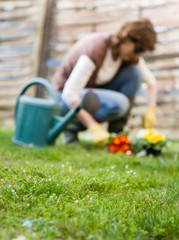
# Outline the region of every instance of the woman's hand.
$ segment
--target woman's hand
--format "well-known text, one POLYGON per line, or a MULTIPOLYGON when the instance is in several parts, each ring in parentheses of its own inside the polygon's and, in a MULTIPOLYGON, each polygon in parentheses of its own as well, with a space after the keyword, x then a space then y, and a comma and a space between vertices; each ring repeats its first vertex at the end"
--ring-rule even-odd
POLYGON ((154 124, 155 124, 156 116, 156 112, 157 96, 157 85, 155 84, 151 84, 153 85, 148 84, 147 90, 148 102, 149 106, 148 104, 147 110, 143 117, 142 116, 143 127, 146 128, 153 128, 154 124))
POLYGON ((144 114, 142 121, 143 119, 143 127, 146 128, 153 128, 156 118, 156 106, 148 106, 147 110, 145 114, 145 116, 144 114))
POLYGON ((95 144, 102 147, 105 145, 108 139, 110 134, 105 130, 102 128, 100 124, 96 122, 96 120, 92 117, 93 116, 84 109, 81 109, 78 113, 77 115, 80 121, 86 126, 88 130, 92 133, 95 144))
POLYGON ((95 144, 98 146, 103 147, 107 142, 110 135, 109 132, 108 132, 102 128, 100 124, 98 123, 96 123, 92 125, 88 128, 91 133, 92 133, 94 140, 95 144))

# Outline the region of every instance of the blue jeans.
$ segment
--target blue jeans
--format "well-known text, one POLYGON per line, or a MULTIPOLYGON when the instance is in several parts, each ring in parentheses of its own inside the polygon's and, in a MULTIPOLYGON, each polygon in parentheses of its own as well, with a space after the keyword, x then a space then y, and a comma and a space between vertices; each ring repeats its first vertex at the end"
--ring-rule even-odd
MULTIPOLYGON (((133 64, 119 71, 110 82, 97 88, 92 89, 93 92, 98 96, 100 103, 100 108, 97 113, 96 113, 92 116, 99 122, 109 121, 109 122, 123 117, 129 112, 130 106, 131 108, 129 99, 134 98, 140 86, 142 79, 142 75, 140 70, 138 66, 134 64, 133 64)), ((69 109, 61 97, 61 93, 59 93, 59 102, 62 108, 62 114, 66 114, 69 110, 69 109)), ((84 94, 90 89, 85 88, 87 89, 83 89, 80 93, 81 98, 83 98, 84 94)))

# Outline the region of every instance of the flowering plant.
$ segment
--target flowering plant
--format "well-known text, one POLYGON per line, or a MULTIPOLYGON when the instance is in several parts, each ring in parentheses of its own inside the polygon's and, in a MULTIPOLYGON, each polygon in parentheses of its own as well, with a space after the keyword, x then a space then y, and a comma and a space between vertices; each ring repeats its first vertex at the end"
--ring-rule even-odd
POLYGON ((140 131, 135 139, 134 138, 131 144, 132 148, 136 154, 137 154, 143 151, 145 156, 146 155, 148 154, 159 155, 161 152, 162 148, 166 143, 166 139, 164 135, 152 129, 149 129, 140 131))
POLYGON ((108 145, 107 146, 107 150, 110 152, 115 153, 122 152, 126 154, 131 155, 132 153, 142 155, 147 155, 149 154, 158 155, 161 153, 162 147, 166 144, 166 140, 165 136, 154 130, 150 129, 146 129, 139 131, 136 138, 134 138, 131 142, 129 139, 127 135, 128 134, 123 133, 116 135, 112 134, 109 139, 108 145))
POLYGON ((126 134, 123 133, 114 137, 111 136, 109 140, 109 142, 107 146, 108 151, 114 153, 122 152, 128 154, 132 154, 132 152, 131 143, 126 134))

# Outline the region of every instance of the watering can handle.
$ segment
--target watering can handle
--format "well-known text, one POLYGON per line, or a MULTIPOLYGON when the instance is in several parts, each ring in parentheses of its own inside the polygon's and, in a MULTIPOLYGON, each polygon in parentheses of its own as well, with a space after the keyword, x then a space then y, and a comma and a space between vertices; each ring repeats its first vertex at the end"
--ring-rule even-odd
POLYGON ((17 99, 17 103, 16 104, 14 114, 16 120, 17 111, 19 103, 19 99, 21 95, 22 96, 29 87, 35 84, 39 84, 45 87, 45 88, 48 92, 51 98, 57 101, 57 97, 55 93, 55 92, 52 87, 48 80, 47 80, 43 78, 38 77, 33 79, 32 80, 32 81, 27 84, 21 91, 17 99))
POLYGON ((35 84, 39 84, 43 86, 47 90, 49 94, 52 99, 57 100, 57 96, 56 96, 55 92, 52 87, 48 80, 47 80, 43 78, 38 77, 33 79, 32 80, 32 81, 27 84, 21 91, 19 95, 19 97, 24 94, 27 89, 31 86, 35 84))

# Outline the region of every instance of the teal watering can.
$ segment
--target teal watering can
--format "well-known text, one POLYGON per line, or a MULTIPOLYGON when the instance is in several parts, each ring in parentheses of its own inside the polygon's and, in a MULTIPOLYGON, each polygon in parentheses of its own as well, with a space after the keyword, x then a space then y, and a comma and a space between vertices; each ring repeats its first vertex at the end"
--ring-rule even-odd
POLYGON ((32 145, 40 147, 54 143, 57 137, 70 121, 82 107, 86 108, 89 112, 88 105, 90 109, 92 104, 88 104, 91 98, 95 105, 95 111, 93 108, 93 112, 97 111, 99 107, 99 101, 96 95, 91 92, 87 93, 82 104, 73 109, 69 110, 65 116, 61 116, 61 108, 57 100, 57 94, 53 89, 49 81, 45 79, 41 78, 35 78, 23 88, 18 97, 17 102, 15 108, 15 123, 16 127, 14 135, 12 140, 14 144, 23 145, 32 145), (41 84, 47 91, 50 97, 49 99, 33 97, 25 95, 24 94, 29 87, 36 84, 41 84))

